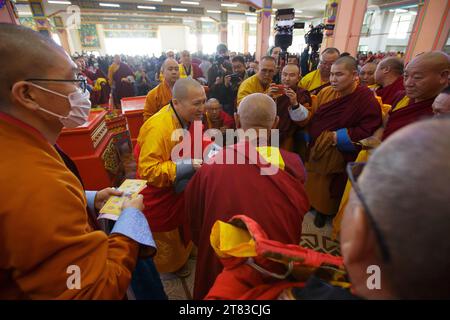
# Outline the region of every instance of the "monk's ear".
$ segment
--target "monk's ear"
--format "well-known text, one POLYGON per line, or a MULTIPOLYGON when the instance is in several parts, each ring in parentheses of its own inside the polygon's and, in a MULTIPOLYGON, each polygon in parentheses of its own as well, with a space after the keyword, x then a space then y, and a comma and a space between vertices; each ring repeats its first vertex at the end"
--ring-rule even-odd
POLYGON ((447 84, 448 82, 450 71, 449 69, 446 69, 442 71, 440 75, 441 77, 441 81, 440 79, 441 84, 447 84))
POLYGON ((279 120, 279 116, 276 116, 276 117, 272 126, 272 129, 274 129, 278 128, 279 120))
POLYGON ((240 119, 239 115, 236 111, 234 114, 234 118, 236 126, 237 129, 241 128, 240 119))
POLYGON ((11 98, 14 104, 17 104, 26 108, 30 110, 38 110, 40 106, 36 99, 35 91, 33 87, 28 82, 24 81, 20 81, 15 83, 14 83, 11 89, 11 98))
POLYGON ((369 249, 374 247, 372 231, 370 228, 366 215, 362 206, 358 204, 349 202, 347 206, 342 224, 341 239, 341 249, 344 259, 346 265, 358 265, 365 262, 369 253, 374 251, 369 249))

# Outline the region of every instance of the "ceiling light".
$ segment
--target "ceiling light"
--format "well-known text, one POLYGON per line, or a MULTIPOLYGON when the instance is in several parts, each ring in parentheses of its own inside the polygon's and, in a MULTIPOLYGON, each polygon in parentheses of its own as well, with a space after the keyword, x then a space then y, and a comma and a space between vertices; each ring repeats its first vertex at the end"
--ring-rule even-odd
POLYGON ((245 12, 245 15, 248 16, 255 16, 258 14, 254 13, 251 13, 245 12))
POLYGON ((192 5, 199 5, 199 2, 189 1, 180 1, 181 4, 192 5))
POLYGON ((238 4, 233 4, 225 3, 221 3, 221 6, 224 7, 234 7, 234 8, 238 6, 238 4))
POLYGON ((152 6, 144 6, 138 5, 137 8, 140 9, 152 10, 156 10, 156 7, 152 6))
POLYGON ((171 11, 186 12, 189 10, 185 8, 171 8, 171 11))
POLYGON ((301 10, 295 10, 295 13, 303 13, 303 11, 301 10))
POLYGON ((71 2, 69 1, 61 1, 53 0, 49 0, 48 3, 53 4, 58 4, 71 5, 71 2))
POLYGON ((145 0, 148 1, 155 2, 159 2, 160 3, 164 1, 162 0, 145 0))
POLYGON ((219 10, 207 10, 207 13, 221 13, 221 11, 219 10))
POLYGON ((120 4, 104 3, 99 3, 99 6, 104 7, 120 7, 120 4))

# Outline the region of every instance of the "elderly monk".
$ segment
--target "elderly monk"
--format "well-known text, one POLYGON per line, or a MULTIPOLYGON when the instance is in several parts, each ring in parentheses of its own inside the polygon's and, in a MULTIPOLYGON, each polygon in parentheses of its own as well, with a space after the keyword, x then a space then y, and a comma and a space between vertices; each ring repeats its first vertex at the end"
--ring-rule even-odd
POLYGON ((204 164, 192 179, 185 191, 187 213, 190 218, 194 244, 198 245, 198 255, 194 291, 194 299, 202 299, 208 292, 223 267, 210 245, 210 235, 213 224, 218 220, 226 221, 238 213, 245 214, 259 223, 267 233, 269 238, 290 244, 299 244, 303 217, 309 208, 309 205, 304 188, 305 171, 298 155, 270 146, 261 148, 269 151, 262 156, 271 155, 266 160, 276 165, 278 170, 266 175, 261 174, 262 162, 251 157, 251 153, 262 155, 256 149, 266 137, 260 133, 264 130, 268 132, 277 126, 276 105, 268 95, 255 93, 244 98, 238 111, 237 124, 246 133, 254 132, 254 136, 226 148, 219 152, 211 161, 204 164), (230 163, 225 160, 229 158, 243 158, 242 163, 230 163))
POLYGON ((445 89, 437 96, 432 105, 433 111, 433 112, 437 118, 443 115, 447 115, 450 114, 450 86, 445 89))
POLYGON ((90 222, 88 209, 99 209, 108 196, 104 191, 98 193, 84 192, 80 181, 67 167, 54 145, 63 127, 73 128, 86 121, 90 111, 89 94, 80 87, 76 77, 77 67, 63 49, 46 37, 27 28, 10 24, 0 24, 0 50, 4 59, 0 76, 0 147, 2 151, 0 166, 3 170, 0 176, 1 207, 0 214, 0 299, 124 299, 141 247, 154 246, 148 224, 142 212, 143 206, 141 197, 125 201, 122 212, 114 227, 110 236, 101 231, 94 231, 95 226, 90 222), (18 52, 22 52, 19 64, 12 64, 18 52), (76 276, 77 269, 81 280, 78 284, 69 278, 76 276), (68 80, 66 82, 54 81, 50 79, 68 80), (11 190, 15 191, 11 197, 11 190))
POLYGON ((205 106, 206 114, 205 120, 206 126, 205 124, 205 129, 216 129, 221 130, 222 133, 225 133, 226 129, 233 129, 235 125, 234 123, 234 119, 225 112, 223 111, 222 106, 218 100, 214 98, 210 98, 207 102, 205 106))
POLYGON ((242 82, 239 88, 237 98, 237 105, 238 107, 243 98, 248 95, 254 93, 264 93, 268 91, 269 86, 272 82, 273 77, 276 71, 276 62, 274 58, 270 56, 264 56, 261 60, 258 72, 254 75, 248 78, 242 82))
POLYGON ((298 84, 299 87, 309 91, 312 95, 316 95, 323 89, 330 85, 330 70, 333 63, 339 58, 340 54, 339 50, 335 48, 326 48, 320 56, 320 61, 318 67, 318 69, 311 72, 304 76, 298 84))
POLYGON ((397 130, 422 118, 433 115, 432 104, 441 91, 448 86, 448 78, 450 71, 450 58, 446 53, 437 51, 422 54, 414 58, 406 67, 404 76, 405 92, 398 97, 394 102, 392 110, 389 113, 389 117, 381 139, 384 140, 397 130))
POLYGON ((119 108, 121 101, 121 99, 125 97, 130 97, 134 96, 134 89, 133 85, 134 79, 134 74, 130 67, 125 63, 121 61, 121 57, 115 54, 113 63, 108 70, 108 78, 109 84, 112 89, 114 105, 119 108))
POLYGON ((374 88, 375 86, 375 72, 377 67, 377 63, 369 62, 364 65, 361 69, 359 75, 359 77, 361 85, 366 86, 370 88, 374 88))
POLYGON ((326 216, 336 215, 346 182, 345 166, 347 162, 355 160, 360 149, 355 143, 372 135, 376 129, 380 127, 382 123, 381 108, 372 91, 367 87, 358 85, 357 62, 353 57, 345 56, 337 60, 332 66, 330 76, 331 86, 322 90, 313 104, 312 110, 305 121, 308 125, 308 132, 310 137, 309 154, 306 167, 308 172, 306 188, 311 204, 316 213, 315 225, 321 228, 326 221, 326 216))
POLYGON ((179 66, 177 62, 171 58, 167 58, 164 62, 161 68, 164 80, 157 86, 148 93, 145 102, 143 114, 144 118, 144 122, 154 114, 158 112, 160 109, 168 104, 172 98, 172 93, 173 87, 175 83, 180 77, 179 66))
POLYGON ((450 299, 450 255, 450 240, 449 236, 450 224, 450 209, 449 205, 450 193, 448 186, 450 179, 450 119, 443 118, 418 122, 395 133, 375 151, 366 165, 360 164, 353 166, 352 175, 359 193, 352 192, 349 204, 346 209, 342 226, 341 241, 342 254, 352 283, 352 287, 356 294, 367 299, 450 299), (374 282, 368 279, 368 266, 377 266, 376 271, 381 273, 379 288, 372 289, 366 285, 374 282), (424 157, 424 150, 426 150, 426 161, 413 161, 424 157))
POLYGON ((180 78, 183 78, 190 77, 194 79, 198 79, 203 77, 203 74, 201 70, 197 64, 193 63, 189 51, 185 50, 181 52, 181 54, 179 67, 180 71, 180 78))
POLYGON ((404 90, 403 78, 404 66, 403 60, 396 57, 387 57, 380 62, 377 67, 375 73, 375 80, 377 87, 375 91, 377 96, 381 98, 383 104, 387 104, 392 106, 393 103, 399 93, 404 90))
POLYGON ((296 120, 304 120, 303 114, 308 112, 311 107, 312 102, 309 92, 306 90, 298 87, 298 82, 301 76, 300 68, 296 65, 292 64, 288 64, 282 69, 281 76, 282 88, 280 93, 281 87, 273 84, 270 85, 268 92, 269 95, 274 98, 277 105, 277 114, 279 118, 279 131, 280 147, 291 152, 293 150, 294 142, 294 135, 298 128, 296 120))
POLYGON ((172 133, 178 129, 187 129, 192 121, 202 119, 206 97, 203 87, 196 81, 190 78, 177 80, 173 89, 173 98, 170 104, 166 106, 146 121, 140 130, 137 142, 138 176, 143 179, 147 180, 147 188, 143 191, 145 207, 144 212, 154 233, 154 237, 159 249, 155 259, 155 264, 159 272, 164 273, 178 272, 179 276, 187 276, 184 266, 189 256, 192 246, 190 240, 189 231, 185 217, 183 193, 177 193, 175 189, 177 182, 191 176, 200 166, 197 162, 187 159, 179 160, 173 159, 171 154, 175 146, 179 144, 178 140, 172 140, 172 133))

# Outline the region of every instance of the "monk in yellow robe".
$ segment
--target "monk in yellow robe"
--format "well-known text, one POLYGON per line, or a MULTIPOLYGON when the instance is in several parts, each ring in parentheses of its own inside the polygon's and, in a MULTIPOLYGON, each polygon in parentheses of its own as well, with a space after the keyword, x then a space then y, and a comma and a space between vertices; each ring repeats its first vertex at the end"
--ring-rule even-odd
POLYGON ((266 56, 261 59, 260 66, 258 72, 254 75, 248 78, 242 82, 238 90, 237 100, 237 104, 238 108, 242 99, 248 95, 255 93, 266 93, 268 90, 276 71, 276 63, 274 58, 270 56, 266 56))
POLYGON ((300 80, 298 85, 299 87, 309 91, 311 95, 316 95, 323 89, 330 85, 330 70, 332 65, 339 57, 340 53, 338 49, 334 48, 326 48, 322 53, 320 57, 320 61, 317 69, 307 74, 300 80))
POLYGON ((308 155, 306 165, 308 176, 306 183, 306 188, 311 205, 316 213, 315 225, 321 228, 326 221, 325 217, 334 215, 337 213, 347 178, 345 171, 345 166, 347 162, 355 160, 360 149, 355 143, 372 135, 374 131, 381 126, 382 120, 380 107, 372 91, 366 87, 358 84, 357 61, 351 57, 341 57, 332 65, 330 76, 331 86, 322 90, 313 102, 313 107, 303 125, 307 123, 309 138, 308 155))
POLYGON ((199 168, 199 164, 190 158, 174 159, 172 153, 175 147, 179 144, 179 140, 172 140, 172 133, 178 129, 188 129, 190 122, 202 119, 206 97, 203 87, 191 77, 177 80, 173 89, 173 98, 170 104, 166 106, 146 121, 140 130, 138 138, 137 156, 138 160, 138 174, 140 178, 147 180, 147 188, 143 191, 144 201, 146 207, 144 212, 152 229, 155 240, 158 247, 158 252, 154 260, 157 270, 162 273, 176 273, 180 276, 187 276, 183 269, 192 248, 184 210, 183 193, 179 191, 180 184, 191 176, 199 168))
POLYGON ((143 201, 141 197, 126 201, 122 213, 109 236, 102 231, 95 231, 90 223, 87 208, 99 208, 109 195, 102 192, 86 197, 80 182, 66 166, 62 158, 53 146, 63 127, 73 128, 86 122, 90 109, 89 94, 75 77, 77 68, 65 51, 48 38, 27 28, 10 24, 0 24, 0 49, 4 58, 0 78, 0 147, 2 151, 0 183, 1 204, 0 215, 0 299, 123 299, 130 284, 131 274, 135 267, 139 254, 145 254, 149 246, 154 246, 146 219, 142 213, 143 201), (22 52, 20 63, 11 63, 18 52, 22 52), (59 82, 42 79, 64 79, 73 81, 59 82))
POLYGON ((148 93, 146 97, 143 114, 144 122, 154 114, 158 112, 160 109, 168 104, 172 98, 172 90, 175 83, 180 77, 179 67, 177 62, 173 59, 170 58, 165 60, 162 66, 161 70, 164 76, 162 82, 148 93))

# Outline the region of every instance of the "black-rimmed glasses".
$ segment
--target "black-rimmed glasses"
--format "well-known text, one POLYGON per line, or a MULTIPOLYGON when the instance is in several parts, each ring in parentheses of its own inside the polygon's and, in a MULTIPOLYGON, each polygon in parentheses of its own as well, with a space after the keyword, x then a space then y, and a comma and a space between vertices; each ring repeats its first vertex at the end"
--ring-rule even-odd
POLYGON ((68 83, 66 82, 76 83, 78 87, 81 91, 83 93, 85 93, 87 89, 87 83, 85 78, 81 76, 80 76, 76 79, 67 80, 65 79, 49 79, 37 78, 27 79, 24 81, 35 82, 53 82, 68 83))
POLYGON ((374 219, 373 215, 371 214, 366 201, 358 184, 357 181, 358 178, 362 172, 364 167, 367 164, 364 162, 351 162, 347 164, 346 172, 347 170, 348 177, 357 196, 363 207, 370 224, 374 232, 379 245, 382 257, 385 263, 390 261, 390 253, 387 246, 385 241, 377 224, 374 219))

